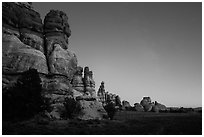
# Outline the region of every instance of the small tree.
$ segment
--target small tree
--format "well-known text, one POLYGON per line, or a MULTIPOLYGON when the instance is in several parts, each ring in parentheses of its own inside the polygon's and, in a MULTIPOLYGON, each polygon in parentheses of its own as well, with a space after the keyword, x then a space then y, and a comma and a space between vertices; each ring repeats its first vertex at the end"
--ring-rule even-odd
POLYGON ((104 108, 108 114, 108 115, 110 118, 112 120, 114 116, 116 111, 115 106, 116 105, 112 102, 108 102, 104 108))
POLYGON ((29 70, 23 73, 21 77, 22 78, 19 78, 15 86, 11 88, 3 93, 3 118, 7 118, 11 119, 15 118, 20 119, 18 118, 23 119, 28 118, 41 111, 42 109, 43 104, 43 100, 41 94, 41 80, 38 73, 36 69, 29 69, 29 70))

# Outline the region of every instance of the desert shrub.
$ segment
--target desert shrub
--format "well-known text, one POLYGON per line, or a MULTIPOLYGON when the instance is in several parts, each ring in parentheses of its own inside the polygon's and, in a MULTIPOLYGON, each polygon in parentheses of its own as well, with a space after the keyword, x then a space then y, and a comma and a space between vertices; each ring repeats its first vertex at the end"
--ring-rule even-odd
POLYGON ((66 112, 65 117, 69 118, 70 119, 74 118, 73 117, 73 113, 75 112, 77 104, 76 100, 73 98, 68 97, 64 99, 66 100, 65 101, 64 105, 66 109, 66 112))
POLYGON ((116 112, 115 105, 113 102, 110 102, 106 104, 104 108, 108 114, 109 118, 112 120, 116 112))
POLYGON ((42 91, 41 84, 41 80, 37 71, 38 70, 32 69, 30 69, 22 74, 22 77, 18 79, 16 85, 13 87, 4 92, 2 96, 2 110, 3 118, 7 119, 25 119, 33 116, 39 112, 42 111, 43 103, 43 99, 41 95, 41 89, 42 91))

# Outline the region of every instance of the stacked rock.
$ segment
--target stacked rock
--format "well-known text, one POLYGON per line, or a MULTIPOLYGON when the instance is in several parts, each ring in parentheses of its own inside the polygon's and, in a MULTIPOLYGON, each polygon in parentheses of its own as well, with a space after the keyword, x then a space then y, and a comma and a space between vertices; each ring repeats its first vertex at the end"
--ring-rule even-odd
POLYGON ((104 82, 102 81, 97 93, 97 96, 100 103, 101 101, 103 105, 106 101, 106 94, 105 89, 104 82))
POLYGON ((142 102, 141 100, 140 105, 142 105, 144 109, 144 111, 148 111, 147 112, 151 111, 155 112, 164 111, 167 109, 166 106, 161 104, 156 101, 154 102, 156 103, 152 102, 151 103, 151 98, 149 97, 143 97, 142 102))
POLYGON ((144 107, 140 104, 139 103, 135 103, 134 106, 135 110, 139 112, 143 112, 144 111, 144 107))
POLYGON ((29 68, 34 68, 38 70, 38 72, 47 73, 48 73, 48 70, 43 48, 44 47, 43 42, 43 26, 39 13, 38 13, 32 9, 32 7, 31 3, 18 3, 4 2, 6 3, 2 3, 2 15, 3 23, 2 28, 3 32, 2 43, 3 59, 2 57, 3 63, 3 71, 10 72, 23 72, 29 70, 29 68))
POLYGON ((45 17, 44 21, 44 25, 45 45, 45 51, 48 63, 48 68, 51 73, 60 74, 61 74, 65 75, 69 77, 73 77, 73 73, 74 74, 77 67, 77 59, 75 53, 72 52, 68 50, 68 39, 71 35, 71 31, 69 27, 67 15, 63 12, 58 10, 51 10, 45 17))
POLYGON ((74 97, 81 96, 84 94, 85 90, 82 73, 83 73, 83 68, 79 66, 78 65, 77 70, 75 73, 71 82, 73 89, 73 93, 74 97))
POLYGON ((84 72, 84 80, 85 92, 89 95, 90 93, 90 96, 95 97, 96 97, 95 85, 95 81, 93 79, 93 72, 91 71, 89 71, 89 67, 85 67, 84 72))

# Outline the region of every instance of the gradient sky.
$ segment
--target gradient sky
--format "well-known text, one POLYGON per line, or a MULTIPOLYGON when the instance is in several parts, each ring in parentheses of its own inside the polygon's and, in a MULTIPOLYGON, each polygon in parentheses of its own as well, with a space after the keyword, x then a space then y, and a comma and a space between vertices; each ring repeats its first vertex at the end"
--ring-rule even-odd
POLYGON ((69 39, 69 49, 75 52, 78 58, 78 64, 81 66, 88 66, 93 71, 96 84, 96 90, 97 92, 101 81, 105 81, 105 87, 106 91, 120 95, 121 99, 129 101, 132 106, 135 102, 140 102, 143 96, 150 96, 153 101, 161 102, 167 106, 188 107, 193 107, 202 106, 202 3, 140 3, 136 2, 132 3, 64 3, 47 3, 33 3, 34 9, 41 14, 42 20, 50 9, 56 9, 64 11, 69 16, 69 23, 72 31, 72 35, 69 39))

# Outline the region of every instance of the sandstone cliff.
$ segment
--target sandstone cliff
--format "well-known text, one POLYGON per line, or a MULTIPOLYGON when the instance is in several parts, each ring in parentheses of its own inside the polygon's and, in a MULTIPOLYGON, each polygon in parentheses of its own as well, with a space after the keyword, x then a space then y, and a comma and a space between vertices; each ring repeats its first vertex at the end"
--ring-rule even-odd
POLYGON ((45 17, 44 21, 41 20, 40 14, 33 9, 32 3, 20 2, 13 3, 9 2, 4 2, 2 5, 2 59, 2 69, 3 73, 2 78, 3 93, 11 87, 15 86, 15 84, 24 72, 32 69, 36 69, 40 75, 42 90, 42 95, 48 102, 49 107, 51 108, 48 112, 51 118, 56 119, 61 119, 62 114, 66 113, 65 100, 69 97, 73 98, 80 97, 80 99, 76 100, 78 103, 78 108, 82 108, 76 117, 80 117, 82 119, 101 119, 105 115, 105 111, 100 103, 96 100, 95 85, 93 78, 93 74, 88 67, 85 67, 84 72, 84 78, 82 75, 83 68, 77 67, 77 58, 74 52, 70 51, 68 46, 69 42, 68 38, 70 37, 71 31, 68 22, 68 17, 64 12, 57 10, 51 10, 45 17), (96 115, 90 117, 88 113, 96 115), (92 99, 87 101, 87 96, 92 99), (90 104, 88 108, 86 103, 90 104), (82 106, 86 104, 86 107, 82 106))

